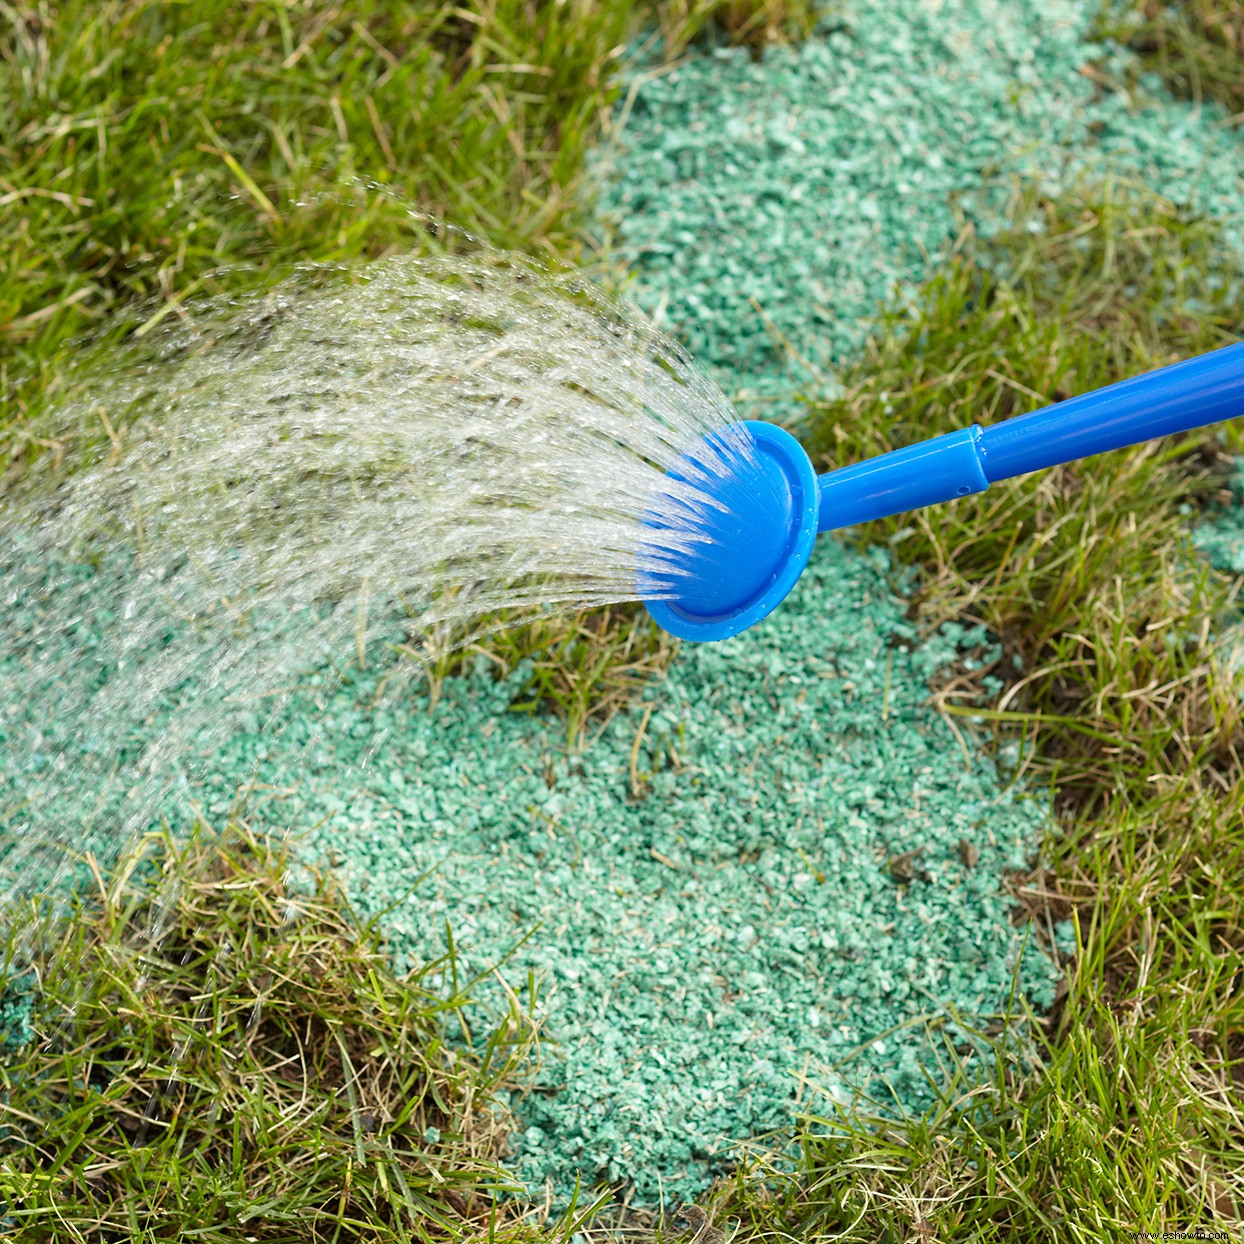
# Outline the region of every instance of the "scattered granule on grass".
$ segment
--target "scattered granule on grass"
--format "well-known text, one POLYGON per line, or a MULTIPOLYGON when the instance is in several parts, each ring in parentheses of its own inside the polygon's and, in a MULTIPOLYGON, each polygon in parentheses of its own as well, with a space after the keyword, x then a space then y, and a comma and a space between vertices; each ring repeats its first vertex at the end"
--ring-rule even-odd
POLYGON ((1059 0, 1037 5, 1017 0, 845 0, 815 37, 800 45, 771 47, 755 60, 742 48, 705 51, 666 74, 647 78, 639 66, 624 124, 596 158, 601 218, 613 225, 619 251, 633 266, 636 300, 683 335, 697 357, 747 410, 785 417, 797 413, 791 394, 832 395, 834 370, 858 352, 880 307, 915 291, 942 263, 966 218, 985 237, 1003 225, 1015 177, 1034 177, 1052 193, 1082 177, 1133 179, 1180 205, 1238 226, 1244 223, 1244 147, 1217 107, 1173 100, 1153 74, 1138 77, 1140 95, 1116 86, 1136 76, 1136 58, 1118 47, 1090 41, 1098 6, 1059 0))
MULTIPOLYGON (((510 710, 526 693, 523 667, 498 682, 485 658, 468 676, 447 680, 434 703, 379 644, 366 651, 366 667, 317 659, 311 624, 266 617, 273 646, 298 644, 307 673, 285 697, 227 705, 230 728, 179 740, 184 769, 166 814, 184 826, 190 809, 215 826, 237 813, 257 831, 305 833, 303 859, 333 861, 364 917, 379 916, 399 971, 444 955, 452 929, 460 978, 502 967, 474 991, 497 1009, 533 975, 544 1039, 540 1088, 521 1101, 513 1158, 519 1177, 567 1199, 576 1179, 633 1181, 637 1203, 694 1197, 732 1157, 732 1142, 788 1126, 799 1106, 821 1112, 865 1092, 889 1109, 921 1109, 962 1058, 969 1077, 985 1072, 973 1035, 1008 1009, 1025 930, 1014 926, 1003 875, 1030 862, 1048 821, 1041 803, 1008 786, 982 752, 930 706, 930 681, 950 665, 993 661, 985 634, 953 626, 922 642, 882 550, 863 555, 826 536, 796 592, 761 626, 724 644, 684 645, 670 669, 580 753, 567 753, 564 723, 510 710)), ((41 728, 68 750, 54 772, 66 840, 20 857, 49 878, 74 845, 109 858, 127 839, 114 831, 119 797, 97 739, 55 736, 55 705, 44 697, 0 718, 0 732, 41 728)), ((61 651, 41 651, 41 659, 106 679, 115 672, 98 636, 111 622, 88 607, 126 567, 120 549, 94 566, 52 567, 35 596, 4 616, 19 633, 30 608, 75 616, 61 651)), ((141 750, 165 740, 185 696, 200 696, 208 725, 215 710, 207 669, 149 709, 127 744, 141 750)), ((1034 946, 1021 956, 1020 989, 1038 1009, 1051 1005, 1057 968, 1034 946)), ((3 863, 20 847, 20 792, 0 773, 3 863)), ((21 1039, 22 998, 0 1015, 21 1039)), ((135 669, 159 653, 126 652, 135 669)))
POLYGON ((590 748, 568 755, 559 722, 508 711, 523 673, 495 682, 486 665, 445 683, 435 704, 420 692, 373 710, 376 687, 393 669, 377 665, 350 685, 289 703, 289 719, 274 736, 239 736, 222 757, 204 806, 229 807, 235 785, 255 775, 255 824, 311 829, 304 858, 331 859, 363 915, 379 915, 398 969, 444 954, 450 927, 463 979, 506 960, 496 979, 475 990, 503 1006, 502 978, 516 986, 535 973, 544 1039, 540 1088, 521 1101, 513 1159, 519 1177, 568 1197, 576 1178, 633 1181, 636 1203, 695 1196, 729 1160, 732 1142, 789 1125, 799 1104, 817 1110, 865 1091, 889 1108, 921 1108, 961 1056, 971 1075, 983 1070, 971 1032, 1008 1010, 1015 974, 1032 1004, 1048 1008, 1058 970, 1014 923, 1002 876, 1032 860, 1047 821, 1042 805, 1015 789, 929 705, 929 680, 950 663, 991 659, 982 634, 955 627, 920 643, 880 550, 866 557, 826 540, 793 596, 763 626, 724 644, 684 646, 667 677, 648 687, 643 704, 618 714, 590 748))
MULTIPOLYGON (((1031 860, 1047 822, 1041 804, 1008 787, 987 758, 929 706, 931 680, 949 665, 993 660, 985 635, 951 627, 922 643, 881 550, 865 556, 826 537, 798 589, 764 625, 721 645, 685 645, 671 667, 583 753, 567 754, 562 722, 510 711, 524 691, 525 670, 497 682, 487 661, 429 702, 381 644, 335 665, 317 654, 315 628, 296 616, 257 615, 272 646, 300 654, 287 696, 215 705, 211 669, 192 670, 158 702, 154 692, 124 743, 140 755, 163 743, 180 711, 189 730, 170 755, 182 768, 166 811, 173 825, 185 825, 190 807, 215 826, 236 812, 257 830, 305 832, 305 858, 333 860, 364 916, 379 915, 399 969, 443 955, 452 929, 462 978, 503 966, 475 991, 498 1008, 533 974, 545 1038, 541 1088, 518 1104, 517 1175, 568 1198, 576 1179, 634 1180, 636 1201, 692 1197, 732 1158, 731 1142, 787 1126, 800 1105, 817 1111, 865 1092, 887 1107, 920 1109, 961 1058, 969 1076, 984 1072, 972 1034, 1008 1008, 1025 930, 1013 926, 1003 876, 1031 860), (205 735, 195 737, 189 704, 202 704, 205 735)), ((115 767, 89 732, 56 734, 58 685, 3 712, 0 732, 45 730, 65 841, 21 843, 21 789, 0 771, 1 864, 19 850, 23 868, 54 872, 67 851, 117 849, 115 767)), ((3 617, 19 636, 42 611, 74 620, 31 659, 107 682, 121 662, 99 639, 114 620, 91 603, 117 599, 113 577, 127 572, 121 548, 92 566, 52 566, 3 617)), ((1057 969, 1035 947, 1022 956, 1021 989, 1039 1009, 1050 1005, 1057 969)), ((150 650, 125 652, 127 668, 141 671, 185 622, 170 604, 167 628, 153 628, 150 650)))

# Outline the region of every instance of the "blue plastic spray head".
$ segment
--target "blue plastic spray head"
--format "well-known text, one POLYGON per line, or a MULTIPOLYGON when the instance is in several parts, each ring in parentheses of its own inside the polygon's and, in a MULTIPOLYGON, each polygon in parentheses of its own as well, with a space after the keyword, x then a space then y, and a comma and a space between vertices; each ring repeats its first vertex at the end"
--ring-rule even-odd
POLYGON ((1244 346, 1242 342, 986 428, 974 425, 817 477, 807 454, 792 436, 774 425, 747 421, 713 434, 667 471, 668 488, 650 510, 640 557, 638 593, 656 622, 672 634, 690 640, 721 640, 739 633, 767 616, 787 595, 807 565, 817 532, 831 530, 984 491, 991 483, 1092 455, 1244 415, 1244 346))
POLYGON ((811 460, 795 438, 775 425, 756 422, 731 426, 688 452, 666 477, 689 488, 670 492, 660 499, 660 514, 651 514, 646 526, 653 533, 641 551, 640 594, 654 618, 665 630, 687 639, 714 640, 737 634, 769 614, 791 590, 807 564, 819 526, 819 487, 811 460), (658 592, 671 594, 665 599, 652 599, 658 592), (706 495, 712 504, 699 502, 706 495))

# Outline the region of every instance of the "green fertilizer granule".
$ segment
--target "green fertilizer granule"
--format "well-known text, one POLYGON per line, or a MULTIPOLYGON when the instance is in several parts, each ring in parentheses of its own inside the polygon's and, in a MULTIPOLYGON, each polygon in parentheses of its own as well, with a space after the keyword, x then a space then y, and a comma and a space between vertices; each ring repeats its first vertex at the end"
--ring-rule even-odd
POLYGON ((618 714, 590 748, 568 755, 559 722, 508 711, 524 671, 496 682, 483 661, 469 676, 448 680, 435 704, 414 690, 376 711, 374 693, 393 666, 376 665, 346 686, 296 697, 275 736, 240 736, 219 760, 219 775, 202 802, 223 815, 244 775, 256 774, 253 820, 269 828, 313 826, 303 857, 332 860, 362 913, 381 917, 399 968, 445 954, 451 928, 460 980, 505 963, 477 986, 484 1005, 505 1005, 501 979, 518 988, 534 972, 544 1038, 538 1088, 519 1102, 513 1164, 534 1190, 549 1180, 564 1199, 576 1180, 633 1180, 637 1202, 696 1195, 731 1156, 731 1142, 788 1126, 798 1105, 818 1110, 866 1091, 886 1108, 921 1108, 958 1057, 980 1072, 974 1030, 1009 1009, 1015 977, 1034 1006, 1050 1006, 1057 969, 1013 920, 1002 877, 1032 861, 1047 821, 1042 805, 1013 788, 929 706, 929 681, 950 663, 990 659, 983 635, 952 626, 921 643, 879 551, 865 557, 826 540, 793 596, 763 626, 723 644, 684 645, 668 676, 647 688, 643 704, 618 714))
POLYGON ((843 0, 813 39, 799 45, 770 47, 757 61, 744 49, 714 49, 657 76, 637 66, 631 99, 614 141, 598 154, 599 210, 636 275, 635 297, 647 310, 678 331, 723 387, 749 412, 793 418, 792 394, 832 395, 835 369, 857 354, 880 307, 911 293, 933 274, 966 220, 984 237, 1002 226, 1016 176, 1035 179, 1051 193, 1080 177, 1133 180, 1185 207, 1217 217, 1237 229, 1244 223, 1244 144, 1214 106, 1176 101, 1122 49, 1089 40, 1099 5, 1068 0, 843 0))

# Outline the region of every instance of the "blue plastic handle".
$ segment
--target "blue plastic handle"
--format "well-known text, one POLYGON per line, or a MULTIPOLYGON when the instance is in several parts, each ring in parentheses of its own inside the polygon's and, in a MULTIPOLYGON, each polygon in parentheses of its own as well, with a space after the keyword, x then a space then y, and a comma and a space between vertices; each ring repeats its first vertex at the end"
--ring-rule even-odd
POLYGON ((1244 413, 1244 346, 1241 342, 985 428, 975 425, 820 476, 819 531, 826 531, 982 491, 991 483, 1152 439, 1220 422, 1244 413))

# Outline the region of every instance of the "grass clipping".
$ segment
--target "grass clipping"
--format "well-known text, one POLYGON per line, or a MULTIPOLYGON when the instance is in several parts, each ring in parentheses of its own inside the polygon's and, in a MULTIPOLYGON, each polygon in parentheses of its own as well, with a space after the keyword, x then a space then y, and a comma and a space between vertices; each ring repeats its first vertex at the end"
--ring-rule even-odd
POLYGON ((453 977, 450 964, 429 964, 400 979, 391 972, 374 929, 358 924, 330 878, 319 873, 295 890, 283 851, 239 828, 215 839, 202 833, 182 847, 163 837, 149 838, 100 889, 96 902, 46 935, 30 969, 37 979, 34 1039, 0 1065, 0 1203, 22 1238, 92 1239, 181 1238, 184 1230, 208 1240, 360 1239, 379 1229, 419 1240, 457 1239, 500 1226, 494 1197, 511 1184, 499 1166, 508 1124, 493 1095, 513 1082, 533 1049, 535 1033, 516 1005, 490 1036, 472 1043, 463 1012, 469 986, 433 993, 422 982, 432 970, 453 977), (445 1044, 449 1029, 468 1039, 445 1044))

